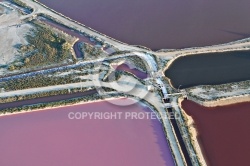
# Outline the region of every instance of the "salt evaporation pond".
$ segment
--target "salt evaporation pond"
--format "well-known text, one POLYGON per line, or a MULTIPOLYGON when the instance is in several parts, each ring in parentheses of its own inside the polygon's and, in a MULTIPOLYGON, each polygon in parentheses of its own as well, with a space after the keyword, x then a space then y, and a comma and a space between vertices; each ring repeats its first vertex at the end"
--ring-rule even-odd
POLYGON ((206 159, 209 165, 214 166, 249 166, 250 146, 249 142, 250 138, 249 128, 250 124, 249 118, 250 116, 250 102, 231 105, 219 107, 215 107, 211 108, 204 107, 191 101, 186 100, 182 102, 182 106, 188 115, 192 116, 195 122, 195 126, 197 127, 199 135, 198 139, 201 146, 206 159))
POLYGON ((188 1, 180 0, 108 0, 40 0, 39 1, 61 13, 107 35, 119 40, 130 44, 143 45, 151 48, 155 50, 165 48, 177 48, 203 46, 223 43, 240 39, 250 37, 250 22, 249 18, 250 12, 249 8, 250 6, 249 0, 202 0, 190 0, 188 1))
POLYGON ((186 88, 195 86, 200 85, 215 85, 241 81, 250 80, 250 50, 244 51, 235 51, 216 53, 206 53, 184 56, 176 59, 165 72, 165 76, 171 79, 172 85, 176 88, 180 87, 181 88, 186 88))
MULTIPOLYGON (((103 101, 89 104, 84 104, 40 111, 22 114, 0 117, 0 143, 1 155, 0 165, 13 166, 21 165, 30 166, 58 165, 63 166, 67 166, 71 165, 76 166, 89 165, 93 166, 106 165, 113 165, 126 166, 130 165, 145 166, 150 166, 154 165, 161 166, 172 166, 174 165, 172 156, 163 132, 162 126, 158 120, 149 120, 145 119, 141 120, 127 120, 123 119, 119 120, 96 120, 90 119, 72 120, 68 119, 68 112, 113 112, 111 113, 132 111, 137 113, 142 112, 150 112, 149 108, 143 106, 139 104, 127 107, 119 107, 103 101)), ((125 102, 129 102, 129 99, 116 99, 125 102)))

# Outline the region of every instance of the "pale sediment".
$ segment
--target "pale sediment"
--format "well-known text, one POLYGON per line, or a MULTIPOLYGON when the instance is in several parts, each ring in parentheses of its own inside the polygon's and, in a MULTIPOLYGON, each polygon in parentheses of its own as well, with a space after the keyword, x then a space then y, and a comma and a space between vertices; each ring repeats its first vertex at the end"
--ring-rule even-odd
POLYGON ((76 58, 77 60, 77 56, 75 51, 73 47, 74 47, 74 46, 79 40, 79 38, 76 38, 71 46, 71 52, 75 60, 76 58))

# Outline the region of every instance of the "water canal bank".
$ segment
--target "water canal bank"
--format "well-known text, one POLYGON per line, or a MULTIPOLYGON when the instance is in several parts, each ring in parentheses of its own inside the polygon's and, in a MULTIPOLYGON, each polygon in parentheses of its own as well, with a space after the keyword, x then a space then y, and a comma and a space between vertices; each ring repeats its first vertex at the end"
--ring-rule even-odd
POLYGON ((69 99, 82 97, 90 95, 97 94, 97 92, 94 88, 94 90, 91 90, 83 92, 79 92, 66 94, 60 95, 50 96, 37 98, 26 100, 17 101, 8 103, 1 103, 0 106, 0 111, 5 109, 21 107, 27 105, 32 105, 41 103, 45 103, 56 102, 64 100, 69 100, 69 99))

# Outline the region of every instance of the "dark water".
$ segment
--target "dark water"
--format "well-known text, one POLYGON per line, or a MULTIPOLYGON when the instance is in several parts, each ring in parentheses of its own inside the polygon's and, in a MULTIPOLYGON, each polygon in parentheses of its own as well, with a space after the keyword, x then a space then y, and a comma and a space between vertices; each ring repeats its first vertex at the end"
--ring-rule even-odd
MULTIPOLYGON (((181 133, 178 126, 177 122, 175 118, 171 118, 170 121, 174 130, 174 131, 179 143, 181 151, 182 151, 184 158, 188 166, 192 166, 192 164, 188 151, 186 147, 181 133)), ((173 114, 173 112, 172 108, 169 108, 167 109, 168 113, 173 114)))
POLYGON ((250 9, 249 11, 250 5, 249 0, 177 0, 41 0, 39 1, 54 9, 92 28, 121 41, 131 44, 143 45, 151 48, 155 50, 163 48, 179 48, 195 46, 202 46, 223 43, 239 39, 245 38, 250 36, 250 9))
POLYGON ((250 115, 250 103, 244 103, 220 107, 209 108, 203 107, 193 102, 186 100, 182 102, 182 106, 188 115, 191 115, 194 119, 195 125, 198 129, 199 135, 199 141, 201 145, 206 158, 210 166, 249 166, 250 157, 250 146, 249 142, 250 138, 250 134, 249 129, 250 123, 249 119, 250 115))
POLYGON ((73 47, 74 50, 77 58, 83 58, 84 56, 79 47, 80 42, 76 42, 73 47))
POLYGON ((199 54, 188 56, 181 57, 174 61, 168 70, 165 71, 165 76, 171 79, 173 85, 177 88, 179 87, 184 88, 190 87, 198 85, 211 85, 242 81, 250 79, 250 51, 235 51, 233 52, 215 53, 199 54))
MULTIPOLYGON (((72 119, 67 118, 69 113, 83 112, 92 113, 112 113, 113 115, 118 112, 151 113, 150 109, 139 104, 127 107, 121 107, 112 105, 107 102, 103 101, 99 102, 77 105, 45 110, 36 112, 0 117, 0 127, 1 137, 0 146, 1 166, 155 166, 174 166, 174 162, 169 148, 160 122, 156 119, 126 119, 123 115, 121 119, 100 119, 96 118, 72 119)), ((123 102, 132 102, 128 99, 118 99, 112 101, 123 102)))

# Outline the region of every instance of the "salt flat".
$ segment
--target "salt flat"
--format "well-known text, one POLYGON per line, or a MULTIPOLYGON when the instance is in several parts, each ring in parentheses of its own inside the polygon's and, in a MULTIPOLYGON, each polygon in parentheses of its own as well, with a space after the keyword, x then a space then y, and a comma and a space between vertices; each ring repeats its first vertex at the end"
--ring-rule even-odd
POLYGON ((20 44, 27 44, 27 42, 25 38, 25 35, 32 29, 31 25, 27 23, 23 24, 19 24, 21 23, 19 12, 1 8, 0 9, 0 13, 2 13, 2 15, 0 15, 0 37, 1 35, 0 42, 0 66, 3 65, 7 65, 12 62, 19 58, 20 54, 17 52, 17 48, 16 46, 20 44), (22 25, 20 26, 15 26, 17 25, 22 25))

